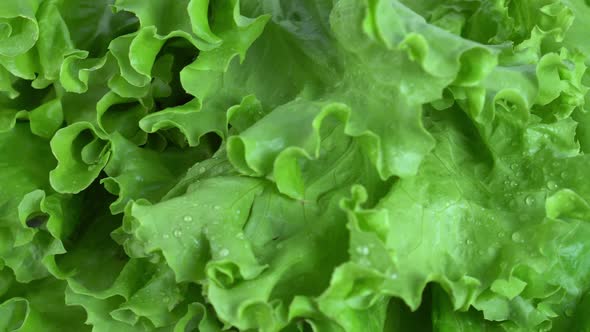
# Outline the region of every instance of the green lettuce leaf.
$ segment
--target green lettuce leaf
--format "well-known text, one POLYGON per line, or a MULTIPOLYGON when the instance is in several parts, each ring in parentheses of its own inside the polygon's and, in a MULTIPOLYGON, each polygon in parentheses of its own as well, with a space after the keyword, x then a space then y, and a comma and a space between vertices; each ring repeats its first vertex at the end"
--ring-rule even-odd
POLYGON ((263 332, 548 331, 590 331, 590 188, 586 168, 590 145, 590 83, 589 2, 584 0, 314 0, 144 0, 4 0, 0 5, 0 331, 259 331, 263 332))

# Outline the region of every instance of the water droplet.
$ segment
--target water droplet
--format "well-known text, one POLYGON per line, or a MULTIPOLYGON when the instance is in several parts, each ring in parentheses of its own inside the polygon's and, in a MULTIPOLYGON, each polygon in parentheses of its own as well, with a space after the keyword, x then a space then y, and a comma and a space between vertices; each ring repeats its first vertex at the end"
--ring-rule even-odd
POLYGON ((568 177, 568 173, 565 171, 564 171, 560 173, 560 177, 563 179, 566 179, 568 177))
POLYGON ((509 186, 510 182, 509 180, 505 180, 504 183, 505 186, 509 186))
POLYGON ((369 253, 369 248, 365 246, 361 246, 356 248, 357 253, 359 253, 361 255, 368 255, 369 253))
POLYGON ((193 221, 193 220, 192 216, 188 215, 187 215, 183 217, 183 219, 185 222, 189 222, 193 221))
POLYGON ((168 303, 170 302, 170 298, 168 296, 164 296, 162 299, 162 300, 164 303, 168 303))
POLYGON ((224 248, 220 250, 219 254, 221 257, 225 257, 229 255, 229 250, 225 248, 224 248))
POLYGON ((237 234, 236 237, 236 238, 240 239, 244 239, 245 237, 243 232, 241 232, 237 234))
POLYGON ((510 165, 510 167, 512 170, 516 170, 517 169, 519 165, 516 163, 514 163, 510 165))
POLYGON ((505 233, 504 232, 500 232, 497 234, 499 238, 503 238, 505 235, 505 233))
POLYGON ((238 215, 242 214, 241 213, 241 210, 237 210, 236 213, 238 215))
POLYGON ((284 245, 282 244, 284 243, 278 243, 276 246, 276 248, 280 250, 281 249, 282 249, 284 245))
POLYGON ((510 186, 515 188, 516 186, 517 188, 518 184, 516 181, 511 181, 510 184, 510 186))
POLYGON ((514 242, 519 243, 525 242, 524 241, 524 240, 519 232, 516 232, 512 234, 511 238, 514 242))
POLYGON ((173 233, 174 237, 179 238, 182 236, 182 231, 179 229, 175 229, 173 233))
POLYGON ((204 167, 200 167, 199 169, 199 173, 202 174, 206 172, 206 168, 204 167))
POLYGON ((407 94, 409 90, 407 86, 407 84, 403 83, 399 85, 399 89, 401 93, 405 95, 406 94, 407 94))
POLYGON ((467 241, 466 239, 466 244, 469 245, 473 245, 474 241, 470 239, 468 239, 467 241))
POLYGON ((394 280, 398 278, 398 274, 397 273, 393 273, 390 275, 390 279, 394 280))
POLYGON ((216 210, 220 210, 220 206, 219 205, 215 205, 214 208, 216 210))
POLYGON ((170 236, 168 234, 164 234, 162 237, 165 239, 168 239, 170 236))
POLYGON ((140 175, 136 175, 135 178, 136 181, 140 182, 144 181, 144 178, 140 175))
POLYGON ((532 206, 535 202, 535 198, 532 196, 530 195, 525 198, 525 204, 529 206, 532 206))
POLYGON ((558 187, 557 183, 556 183, 553 181, 548 181, 547 184, 547 188, 551 190, 556 190, 558 187))

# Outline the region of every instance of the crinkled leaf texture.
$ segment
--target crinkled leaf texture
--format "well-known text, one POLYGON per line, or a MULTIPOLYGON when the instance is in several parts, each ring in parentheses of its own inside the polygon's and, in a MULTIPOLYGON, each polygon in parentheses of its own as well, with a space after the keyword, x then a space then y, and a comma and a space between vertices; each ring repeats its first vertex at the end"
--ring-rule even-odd
POLYGON ((587 169, 590 150, 590 73, 590 2, 582 0, 296 0, 5 0, 0 2, 0 331, 172 331, 353 332, 590 331, 590 182, 587 169))

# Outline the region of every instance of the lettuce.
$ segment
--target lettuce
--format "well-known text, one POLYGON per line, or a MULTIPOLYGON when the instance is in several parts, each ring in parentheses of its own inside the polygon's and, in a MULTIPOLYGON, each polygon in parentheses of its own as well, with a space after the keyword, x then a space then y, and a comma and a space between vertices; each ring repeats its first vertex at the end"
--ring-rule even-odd
POLYGON ((590 183, 586 170, 590 148, 590 74, 585 70, 590 63, 590 5, 584 0, 474 1, 444 0, 174 0, 4 0, 0 5, 0 331, 306 331, 329 332, 386 331, 590 331, 590 183))

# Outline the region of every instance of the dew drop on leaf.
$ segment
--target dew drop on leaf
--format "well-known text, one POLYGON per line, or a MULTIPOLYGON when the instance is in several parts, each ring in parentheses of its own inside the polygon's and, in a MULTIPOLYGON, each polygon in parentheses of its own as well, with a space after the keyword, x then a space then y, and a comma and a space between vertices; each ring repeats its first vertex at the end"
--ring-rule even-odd
POLYGON ((365 246, 360 246, 356 248, 357 253, 359 253, 361 255, 368 255, 369 253, 369 248, 365 246))
POLYGON ((524 240, 522 236, 519 232, 514 232, 511 237, 513 241, 517 243, 521 243, 525 241, 524 240))

